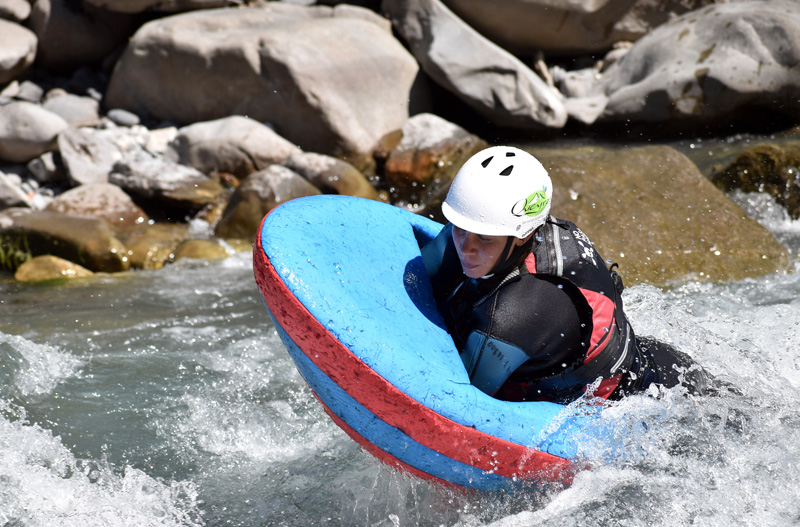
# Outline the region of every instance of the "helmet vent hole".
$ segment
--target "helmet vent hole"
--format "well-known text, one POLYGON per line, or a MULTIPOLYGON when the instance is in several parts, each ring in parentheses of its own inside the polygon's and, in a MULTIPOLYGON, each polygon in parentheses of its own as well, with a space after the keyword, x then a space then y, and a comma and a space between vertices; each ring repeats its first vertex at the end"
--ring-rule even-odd
POLYGON ((516 154, 513 152, 506 152, 506 157, 514 157, 516 154))
POLYGON ((507 176, 510 175, 514 167, 513 165, 510 165, 501 172, 500 173, 499 175, 503 176, 507 176))
POLYGON ((482 167, 485 168, 487 167, 493 158, 493 156, 490 156, 481 163, 482 167))

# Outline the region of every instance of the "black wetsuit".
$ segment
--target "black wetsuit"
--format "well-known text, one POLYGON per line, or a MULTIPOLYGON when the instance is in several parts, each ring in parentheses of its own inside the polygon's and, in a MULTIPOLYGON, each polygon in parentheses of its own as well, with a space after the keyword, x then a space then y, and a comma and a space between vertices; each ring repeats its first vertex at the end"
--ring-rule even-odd
POLYGON ((670 387, 681 382, 680 373, 692 365, 691 359, 673 348, 652 339, 636 339, 622 309, 621 280, 609 270, 587 237, 572 223, 552 218, 537 230, 532 239, 491 275, 478 279, 467 278, 462 273, 449 225, 422 250, 438 303, 473 384, 488 394, 507 400, 549 400, 565 402, 580 396, 597 378, 602 379, 593 391, 598 397, 611 398, 642 390, 655 382, 670 387))

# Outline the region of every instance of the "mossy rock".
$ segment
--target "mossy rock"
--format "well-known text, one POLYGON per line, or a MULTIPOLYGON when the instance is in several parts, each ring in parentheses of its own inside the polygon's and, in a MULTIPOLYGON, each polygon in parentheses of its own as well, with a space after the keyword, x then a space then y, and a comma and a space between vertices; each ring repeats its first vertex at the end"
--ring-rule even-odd
POLYGON ((754 192, 765 193, 775 198, 776 202, 784 207, 792 219, 800 219, 800 142, 792 142, 784 144, 762 144, 743 151, 727 166, 711 175, 710 179, 720 188, 727 191, 739 189, 745 192, 754 192))

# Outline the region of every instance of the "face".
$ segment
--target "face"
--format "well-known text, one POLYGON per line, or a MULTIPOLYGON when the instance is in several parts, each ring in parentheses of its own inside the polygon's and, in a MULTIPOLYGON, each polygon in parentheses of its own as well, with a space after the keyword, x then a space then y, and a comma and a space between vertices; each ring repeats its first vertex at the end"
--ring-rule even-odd
POLYGON ((453 226, 452 236, 462 267, 464 274, 471 278, 479 278, 489 274, 501 257, 507 242, 507 236, 487 236, 475 234, 453 226))

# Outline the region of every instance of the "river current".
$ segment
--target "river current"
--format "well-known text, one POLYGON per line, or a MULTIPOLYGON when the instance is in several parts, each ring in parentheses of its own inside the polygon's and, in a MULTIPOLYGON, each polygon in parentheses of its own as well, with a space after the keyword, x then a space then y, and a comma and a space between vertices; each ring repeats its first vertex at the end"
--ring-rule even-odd
MULTIPOLYGON (((250 254, 240 254, 215 264, 184 260, 164 269, 50 285, 25 285, 0 277, 0 526, 386 526, 484 526, 507 527, 546 525, 707 526, 800 525, 800 273, 779 274, 722 285, 691 283, 669 290, 640 284, 624 291, 625 307, 637 332, 672 342, 732 388, 712 397, 692 397, 677 389, 632 397, 614 406, 608 417, 632 425, 613 451, 599 451, 586 470, 568 488, 546 487, 515 496, 481 495, 442 488, 385 468, 332 423, 295 369, 266 314, 253 279, 250 254)), ((780 209, 761 196, 737 196, 740 202, 791 249, 795 263, 800 247, 800 222, 788 220, 780 209)))

